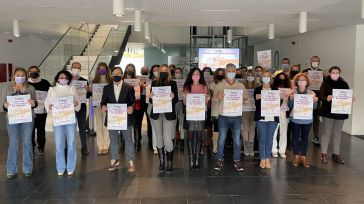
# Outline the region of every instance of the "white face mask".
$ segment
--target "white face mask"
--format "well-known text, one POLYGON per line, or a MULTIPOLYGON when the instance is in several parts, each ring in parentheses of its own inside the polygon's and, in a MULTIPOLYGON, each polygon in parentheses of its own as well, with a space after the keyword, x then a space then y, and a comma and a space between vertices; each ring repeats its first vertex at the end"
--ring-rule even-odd
POLYGON ((80 69, 71 69, 71 72, 73 76, 79 76, 79 75, 81 71, 80 69))
POLYGON ((155 77, 158 77, 159 74, 157 70, 156 72, 153 72, 153 73, 155 77))
POLYGON ((182 78, 182 74, 178 73, 175 73, 175 78, 177 79, 181 79, 182 78))
POLYGON ((319 64, 319 62, 312 62, 311 65, 313 68, 318 68, 319 64))
POLYGON ((270 82, 270 77, 262 77, 262 82, 265 84, 269 84, 270 82))
POLYGON ((252 82, 253 82, 255 78, 253 77, 255 76, 247 76, 247 81, 252 82))

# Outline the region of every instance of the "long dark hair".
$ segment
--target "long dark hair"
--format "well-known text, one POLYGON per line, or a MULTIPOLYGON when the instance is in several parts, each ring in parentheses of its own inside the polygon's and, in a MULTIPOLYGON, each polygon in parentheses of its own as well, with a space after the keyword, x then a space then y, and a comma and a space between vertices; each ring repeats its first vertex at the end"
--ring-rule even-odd
POLYGON ((214 73, 213 77, 214 79, 214 83, 217 84, 218 84, 219 81, 218 81, 217 77, 219 72, 222 71, 223 73, 223 79, 225 77, 224 70, 223 68, 217 68, 214 73))
POLYGON ((207 85, 204 78, 202 74, 203 74, 202 71, 198 68, 191 68, 187 76, 186 80, 184 84, 184 90, 188 90, 186 91, 191 92, 191 85, 193 84, 193 80, 192 77, 194 72, 197 71, 199 72, 200 76, 199 84, 204 85, 202 86, 207 86, 207 85))
POLYGON ((124 73, 125 73, 123 76, 124 80, 126 78, 127 74, 127 70, 130 66, 131 67, 133 71, 133 75, 130 77, 133 79, 137 78, 136 77, 136 69, 134 64, 130 63, 126 65, 124 73))
POLYGON ((202 72, 205 72, 206 70, 211 73, 209 74, 212 75, 213 75, 213 72, 211 68, 209 67, 204 67, 202 70, 202 72))
POLYGON ((62 70, 58 72, 54 79, 53 86, 55 86, 57 84, 59 76, 62 74, 66 75, 66 77, 68 81, 67 85, 70 85, 73 77, 72 78, 72 74, 68 71, 66 70, 62 70))
POLYGON ((158 67, 159 69, 160 65, 156 64, 152 66, 149 72, 149 79, 154 80, 156 76, 154 75, 153 70, 155 67, 158 67))
POLYGON ((290 86, 290 81, 287 74, 285 72, 281 72, 277 74, 274 79, 273 86, 279 88, 289 88, 290 86), (283 82, 282 84, 279 78, 282 74, 285 78, 283 82))
POLYGON ((109 83, 111 83, 113 80, 111 76, 111 74, 110 70, 107 65, 106 63, 102 62, 100 62, 97 67, 95 71, 95 75, 93 80, 92 83, 100 83, 101 77, 99 71, 102 68, 100 67, 104 67, 106 70, 106 81, 109 83))

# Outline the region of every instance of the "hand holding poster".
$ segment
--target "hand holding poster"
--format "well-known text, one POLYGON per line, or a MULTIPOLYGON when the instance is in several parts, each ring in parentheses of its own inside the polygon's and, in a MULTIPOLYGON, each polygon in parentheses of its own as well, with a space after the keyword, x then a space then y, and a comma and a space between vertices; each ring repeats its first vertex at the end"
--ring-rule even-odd
POLYGON ((246 112, 255 111, 256 108, 255 105, 254 93, 254 89, 247 89, 248 95, 249 95, 249 99, 247 103, 245 105, 244 103, 243 110, 241 111, 246 112))
POLYGON ((304 94, 296 94, 294 95, 294 99, 293 118, 296 119, 311 120, 313 117, 313 97, 312 95, 304 94))
POLYGON ((242 116, 243 100, 243 90, 225 89, 224 90, 223 112, 223 115, 226 116, 242 116))
POLYGON ((267 50, 265 51, 258 51, 257 54, 258 65, 262 66, 262 67, 267 69, 268 70, 272 68, 272 59, 271 50, 267 50))
POLYGON ((87 89, 85 88, 87 85, 87 81, 79 80, 72 80, 72 85, 75 86, 76 89, 80 99, 81 103, 86 103, 87 89))
POLYGON ((107 104, 107 129, 110 130, 127 130, 127 104, 107 104))
POLYGON ((280 91, 278 90, 262 90, 261 93, 261 116, 266 117, 270 117, 279 116, 280 114, 280 91))
POLYGON ((205 119, 206 104, 205 103, 205 94, 187 94, 186 99, 186 120, 191 121, 204 121, 205 119))
POLYGON ((176 83, 177 83, 178 91, 178 96, 179 100, 183 100, 184 95, 183 91, 184 87, 185 79, 175 79, 176 83))
POLYGON ((308 75, 310 78, 311 83, 310 88, 313 90, 320 90, 321 85, 323 81, 323 71, 313 71, 309 70, 308 73, 308 75))
POLYGON ((331 113, 340 114, 351 114, 352 105, 353 99, 353 90, 349 89, 333 89, 333 91, 332 96, 333 96, 332 100, 331 113))
POLYGON ((7 101, 9 105, 8 108, 8 118, 9 124, 16 124, 21 123, 32 122, 32 115, 31 106, 29 102, 30 98, 29 94, 25 95, 23 95, 7 96, 7 101))
POLYGON ((58 126, 72 124, 76 123, 74 105, 73 96, 69 96, 65 97, 53 98, 52 103, 53 126, 58 126))
POLYGON ((101 102, 104 86, 108 84, 105 83, 96 83, 92 84, 92 86, 93 91, 92 94, 92 99, 93 105, 98 107, 98 105, 99 107, 101 102))
POLYGON ((170 94, 171 96, 171 87, 169 86, 162 86, 160 87, 152 87, 152 91, 154 95, 153 98, 153 113, 168 113, 172 112, 172 100, 170 94))
POLYGON ((38 114, 42 114, 46 113, 44 105, 44 102, 47 96, 48 91, 40 91, 36 90, 36 97, 38 105, 34 110, 35 113, 38 114))

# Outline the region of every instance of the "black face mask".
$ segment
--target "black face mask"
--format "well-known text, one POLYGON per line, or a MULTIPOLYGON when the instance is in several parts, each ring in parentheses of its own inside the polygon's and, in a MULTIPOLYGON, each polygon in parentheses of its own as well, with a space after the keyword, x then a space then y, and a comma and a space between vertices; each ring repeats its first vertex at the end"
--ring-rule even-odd
POLYGON ((142 72, 142 75, 148 75, 148 72, 142 72))
POLYGON ((291 78, 292 78, 300 72, 298 71, 291 71, 291 78))
POLYGON ((284 84, 285 80, 286 79, 279 79, 279 83, 284 84))
POLYGON ((127 71, 124 73, 128 76, 130 76, 130 79, 134 74, 134 72, 132 71, 127 71))
POLYGON ((222 75, 217 75, 217 79, 219 80, 223 80, 224 78, 224 76, 222 75))
POLYGON ((33 72, 29 74, 29 77, 34 79, 39 77, 39 72, 33 72))
POLYGON ((161 77, 162 81, 166 81, 168 77, 168 73, 166 72, 160 72, 160 79, 161 77))
POLYGON ((122 78, 121 76, 113 76, 113 81, 118 82, 120 82, 122 78))
POLYGON ((241 78, 241 73, 240 75, 236 75, 235 78, 241 78))

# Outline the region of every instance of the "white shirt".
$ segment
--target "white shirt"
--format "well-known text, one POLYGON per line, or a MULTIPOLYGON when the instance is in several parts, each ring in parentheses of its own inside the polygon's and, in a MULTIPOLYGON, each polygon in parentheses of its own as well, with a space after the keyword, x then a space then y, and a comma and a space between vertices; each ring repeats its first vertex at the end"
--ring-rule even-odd
POLYGON ((120 95, 120 94, 122 86, 123 81, 122 80, 118 83, 120 84, 116 84, 114 81, 114 92, 116 100, 117 103, 120 95))

